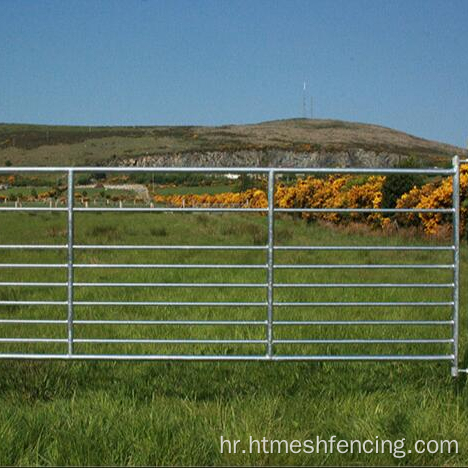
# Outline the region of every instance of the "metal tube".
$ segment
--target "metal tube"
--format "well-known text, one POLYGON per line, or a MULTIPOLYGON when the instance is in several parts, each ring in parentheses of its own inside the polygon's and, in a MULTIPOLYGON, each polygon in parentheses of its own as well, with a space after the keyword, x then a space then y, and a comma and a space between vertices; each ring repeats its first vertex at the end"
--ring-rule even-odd
POLYGON ((355 307, 359 306, 364 307, 413 307, 422 307, 431 306, 435 307, 442 306, 453 306, 455 302, 449 301, 445 302, 274 302, 274 306, 281 307, 347 307, 355 307))
MULTIPOLYGON (((453 283, 409 283, 405 284, 391 283, 295 283, 275 283, 274 288, 430 288, 453 288, 453 283)), ((268 288, 268 283, 121 283, 117 282, 113 283, 85 283, 75 282, 74 287, 152 287, 171 288, 175 287, 200 288, 213 288, 217 287, 228 288, 268 288)), ((67 283, 0 283, 0 286, 20 286, 25 285, 30 286, 65 286, 67 283)))
POLYGON ((171 325, 208 326, 265 326, 268 321, 242 320, 75 320, 74 323, 81 325, 124 325, 126 326, 131 325, 154 326, 152 325, 161 326, 171 325))
POLYGON ((450 283, 445 284, 443 283, 276 283, 275 288, 431 288, 453 288, 454 284, 450 283))
MULTIPOLYGON (((268 321, 242 320, 74 320, 74 325, 133 325, 155 325, 159 326, 172 325, 182 325, 221 326, 265 326, 268 321)), ((0 319, 0 324, 67 324, 68 320, 38 319, 0 319)))
POLYGON ((433 264, 296 264, 298 265, 290 264, 279 264, 274 266, 274 268, 281 269, 453 269, 456 267, 452 264, 443 264, 439 265, 433 264))
POLYGON ((452 161, 454 170, 453 181, 453 189, 452 200, 454 212, 453 213, 453 243, 455 247, 453 255, 454 268, 453 273, 453 280, 454 284, 453 293, 453 312, 452 316, 453 322, 453 346, 452 344, 453 361, 451 369, 451 374, 454 378, 458 376, 458 347, 459 325, 459 282, 460 256, 459 252, 460 234, 460 195, 459 191, 460 183, 460 169, 458 156, 455 156, 452 161))
POLYGON ((42 360, 46 359, 69 360, 92 360, 115 361, 124 361, 128 360, 137 361, 265 361, 269 360, 278 361, 448 361, 453 361, 453 355, 346 355, 274 355, 270 358, 265 355, 220 355, 162 354, 157 355, 151 354, 142 355, 128 354, 76 354, 72 355, 64 354, 38 354, 16 353, 1 353, 0 359, 19 359, 42 360))
MULTIPOLYGON (((177 287, 182 288, 258 288, 265 288, 269 285, 258 283, 85 283, 75 282, 73 286, 78 287, 144 287, 173 288, 177 287)), ((0 286, 2 286, 1 282, 0 286)))
POLYGON ((389 209, 377 208, 278 208, 276 211, 280 213, 293 213, 297 212, 318 213, 453 213, 453 209, 439 208, 430 209, 414 208, 393 208, 389 209))
POLYGON ((68 327, 67 325, 68 354, 73 356, 74 348, 74 327, 73 323, 74 317, 74 293, 73 289, 74 273, 73 262, 74 264, 74 252, 73 248, 74 238, 74 214, 73 210, 74 200, 74 174, 72 169, 69 169, 68 174, 68 218, 67 216, 68 224, 67 275, 67 296, 68 308, 67 315, 68 327))
POLYGON ((74 245, 74 250, 183 250, 181 251, 190 250, 221 250, 225 251, 248 250, 257 250, 262 251, 267 249, 267 246, 229 246, 221 245, 223 246, 209 245, 74 245))
MULTIPOLYGON (((83 207, 76 207, 73 211, 80 212, 214 212, 251 212, 256 213, 267 212, 267 208, 246 208, 224 207, 185 207, 181 208, 177 207, 168 206, 166 207, 92 207, 87 208, 83 207)), ((447 209, 443 208, 437 209, 401 209, 355 208, 279 208, 275 211, 282 213, 306 212, 315 213, 452 213, 453 209, 447 209)), ((19 211, 23 210, 34 211, 47 211, 52 210, 49 208, 36 208, 21 207, 17 208, 11 207, 0 207, 0 211, 19 211)), ((66 209, 58 208, 55 211, 66 211, 66 209)))
MULTIPOLYGON (((233 174, 248 173, 265 174, 269 172, 269 168, 247 167, 134 167, 92 167, 73 167, 74 173, 81 173, 85 172, 94 173, 98 172, 115 173, 137 173, 141 172, 154 173, 172 173, 176 172, 189 173, 235 173, 233 174)), ((395 174, 414 174, 437 175, 453 175, 454 169, 432 168, 420 169, 384 168, 348 168, 285 168, 277 169, 277 173, 282 174, 292 173, 299 174, 308 174, 312 173, 323 174, 374 174, 378 175, 395 174)), ((68 167, 0 167, 0 173, 12 173, 19 172, 44 173, 66 172, 68 167)))
POLYGON ((275 214, 274 199, 275 173, 271 168, 268 173, 268 240, 267 263, 268 268, 267 273, 267 331, 267 357, 271 359, 274 353, 273 344, 273 324, 274 302, 274 218, 275 214))
POLYGON ((11 244, 7 245, 0 245, 0 249, 11 249, 15 250, 19 249, 28 250, 59 250, 66 249, 69 247, 66 245, 49 245, 51 244, 43 245, 39 245, 41 244, 36 245, 32 244, 28 245, 14 245, 11 244))
MULTIPOLYGON (((188 306, 211 307, 234 307, 238 306, 253 307, 263 307, 267 306, 267 302, 190 302, 154 301, 133 301, 129 302, 117 301, 74 301, 74 306, 188 306)), ((11 304, 13 302, 4 301, 0 301, 0 305, 4 302, 11 304)))
POLYGON ((254 264, 75 264, 74 268, 106 268, 104 269, 111 268, 140 269, 158 269, 156 268, 165 269, 266 269, 268 265, 254 264))
POLYGON ((166 207, 134 207, 136 208, 128 207, 106 207, 74 208, 74 212, 211 212, 242 212, 259 213, 266 212, 267 208, 232 208, 228 207, 222 208, 209 208, 187 207, 181 208, 168 206, 166 207))
POLYGON ((13 264, 0 264, 0 268, 55 268, 67 268, 69 264, 39 264, 41 263, 33 264, 22 264, 17 263, 13 264))
POLYGON ((455 246, 274 246, 275 250, 294 251, 301 251, 305 250, 316 251, 331 251, 335 250, 339 251, 343 250, 344 251, 453 251, 455 246))
POLYGON ((46 207, 32 207, 24 206, 12 207, 8 207, 2 206, 1 208, 0 206, 0 211, 15 211, 22 212, 26 211, 31 212, 63 212, 67 211, 67 207, 52 207, 54 208, 46 207))
POLYGON ((67 320, 63 320, 35 319, 0 319, 0 323, 3 324, 67 324, 67 320))
POLYGON ((0 305, 13 305, 17 306, 32 305, 68 305, 68 301, 42 301, 36 300, 38 301, 32 300, 28 301, 24 300, 12 301, 6 300, 2 300, 1 302, 0 300, 0 305))
POLYGON ((453 343, 453 339, 280 339, 273 342, 280 344, 444 344, 453 343))
POLYGON ((338 320, 310 320, 306 321, 275 321, 274 324, 281 326, 356 326, 368 325, 376 326, 384 325, 397 326, 401 325, 406 326, 453 326, 453 320, 446 321, 426 320, 338 320))
POLYGON ((248 339, 244 340, 238 339, 107 339, 83 338, 85 339, 75 338, 75 343, 84 343, 107 344, 185 344, 258 344, 264 344, 268 341, 259 339, 248 339))
POLYGON ((68 286, 68 282, 13 282, 0 282, 0 287, 55 287, 64 287, 68 286))
POLYGON ((278 355, 275 360, 282 361, 431 361, 452 360, 454 355, 305 355, 299 356, 295 355, 291 356, 287 355, 278 355))
POLYGON ((0 338, 0 343, 63 343, 67 342, 67 338, 0 338))

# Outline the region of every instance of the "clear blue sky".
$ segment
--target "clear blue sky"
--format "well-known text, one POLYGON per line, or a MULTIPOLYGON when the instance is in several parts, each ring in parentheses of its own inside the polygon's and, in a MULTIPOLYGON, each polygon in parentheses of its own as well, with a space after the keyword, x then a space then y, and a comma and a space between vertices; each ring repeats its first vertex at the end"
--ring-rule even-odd
POLYGON ((468 1, 432 0, 261 1, 207 0, 130 1, 66 0, 52 1, 0 0, 0 122, 107 125, 194 124, 206 125, 253 122, 302 116, 302 84, 305 79, 314 98, 314 116, 381 124, 424 137, 465 146, 468 132, 468 1))

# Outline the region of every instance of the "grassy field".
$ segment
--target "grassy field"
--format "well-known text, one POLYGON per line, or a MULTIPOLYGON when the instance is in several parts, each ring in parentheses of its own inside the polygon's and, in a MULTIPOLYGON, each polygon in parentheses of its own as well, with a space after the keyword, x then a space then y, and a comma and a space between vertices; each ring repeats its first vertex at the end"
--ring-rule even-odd
MULTIPOLYGON (((383 465, 467 465, 468 393, 463 376, 455 382, 449 376, 450 363, 441 363, 153 362, 0 362, 0 465, 229 465, 313 464, 332 465, 366 464, 383 465), (418 439, 457 439, 460 454, 408 454, 400 459, 387 454, 277 454, 220 454, 220 437, 242 440, 245 448, 249 437, 294 440, 327 438, 334 434, 340 439, 406 439, 407 449, 418 439)), ((198 244, 266 245, 266 217, 255 215, 76 213, 76 243, 143 244, 165 245, 198 244)), ((265 301, 265 288, 118 288, 76 287, 76 301, 265 301)), ((75 319, 210 320, 266 320, 266 307, 133 307, 76 306, 75 319)), ((75 325, 75 338, 184 338, 264 340, 265 326, 171 326, 75 325)), ((137 269, 92 269, 77 269, 76 282, 266 282, 265 270, 137 269)), ((288 218, 278 218, 276 226, 277 245, 447 245, 402 234, 386 237, 345 228, 340 230, 288 218)), ((265 263, 264 251, 221 252, 121 251, 76 251, 76 263, 265 263)), ((276 301, 451 301, 450 289, 380 289, 276 288, 276 301)), ((324 320, 363 319, 450 320, 450 307, 375 308, 277 307, 274 320, 324 320)), ((449 270, 276 270, 274 281, 288 283, 311 282, 451 282, 449 270)), ((317 338, 450 338, 450 327, 396 326, 312 326, 276 327, 276 339, 317 338)), ((3 213, 0 234, 0 243, 66 243, 65 213, 3 213)), ((331 252, 277 252, 276 263, 451 263, 451 253, 434 251, 409 253, 331 252)), ((265 344, 120 344, 77 343, 76 353, 128 353, 265 354, 265 344)), ((450 354, 450 344, 297 345, 277 344, 277 354, 399 353, 450 354)), ((66 288, 1 287, 0 300, 65 300, 66 288)), ((1 325, 0 336, 66 338, 66 325, 1 325)), ((0 281, 65 281, 66 269, 0 269, 0 281)), ((65 306, 18 307, 1 306, 1 318, 65 319, 65 306)), ((1 263, 65 262, 65 251, 3 251, 1 263)), ((38 344, 0 343, 1 352, 66 352, 66 343, 47 342, 38 344)), ((466 366, 466 288, 462 288, 461 359, 466 366)), ((468 272, 466 246, 462 249, 462 279, 468 272)))
POLYGON ((180 186, 180 185, 172 187, 156 187, 154 192, 160 195, 174 195, 181 194, 179 195, 192 194, 215 194, 227 192, 235 192, 240 190, 238 184, 234 184, 230 185, 224 184, 226 185, 200 186, 180 186))

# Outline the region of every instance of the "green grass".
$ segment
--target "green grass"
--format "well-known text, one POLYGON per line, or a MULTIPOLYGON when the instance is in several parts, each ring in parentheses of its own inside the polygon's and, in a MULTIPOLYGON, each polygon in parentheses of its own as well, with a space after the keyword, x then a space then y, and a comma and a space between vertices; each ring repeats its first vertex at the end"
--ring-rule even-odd
MULTIPOLYGON (((467 465, 468 392, 463 377, 454 383, 449 374, 449 363, 429 363, 165 362, 0 362, 0 465, 227 465, 318 464, 333 465, 366 464, 389 465, 467 465), (248 441, 248 437, 293 440, 328 438, 334 434, 340 439, 406 439, 408 449, 417 439, 458 439, 460 454, 409 454, 399 459, 387 454, 220 454, 220 437, 248 441)), ((207 244, 266 245, 266 218, 258 215, 92 214, 76 213, 76 242, 122 244, 207 244)), ((382 237, 378 232, 363 234, 280 217, 275 225, 278 245, 422 245, 436 245, 435 241, 401 235, 382 237)), ((265 301, 265 289, 125 288, 76 288, 76 300, 177 301, 265 301)), ((75 325, 75 337, 142 338, 265 338, 264 326, 227 327, 213 326, 111 326, 75 325)), ((195 282, 266 282, 264 270, 114 270, 82 269, 76 271, 76 281, 195 282)), ((76 319, 236 319, 265 320, 266 308, 75 307, 76 319)), ((265 252, 76 251, 76 263, 265 263, 265 252)), ((324 270, 276 270, 276 282, 450 282, 450 272, 425 270, 324 270)), ((450 301, 450 290, 390 289, 276 289, 276 301, 450 301)), ((276 308, 276 320, 316 319, 450 319, 449 307, 414 308, 276 308)), ((449 327, 321 327, 277 327, 276 338, 449 338, 449 327)), ((2 214, 0 243, 66 243, 65 214, 2 214)), ((277 252, 277 263, 450 263, 450 254, 433 252, 400 253, 277 252)), ((133 353, 264 354, 265 345, 154 345, 76 344, 77 353, 133 353)), ((450 345, 277 345, 276 353, 353 353, 450 353, 450 345)), ((0 337, 66 337, 66 325, 0 325, 0 337)), ((66 318, 66 307, 27 307, 1 306, 1 318, 66 318)), ((65 281, 66 270, 0 270, 0 281, 65 281)), ((11 288, 0 289, 0 300, 66 298, 66 288, 11 288)), ((3 251, 1 262, 65 262, 65 252, 3 251)), ((1 352, 67 352, 65 343, 17 344, 1 343, 1 352)), ((462 287, 461 360, 466 366, 466 290, 462 287)), ((468 272, 465 245, 462 254, 462 279, 468 272)))
POLYGON ((203 186, 198 185, 196 186, 184 186, 180 185, 172 187, 155 187, 155 193, 161 195, 169 195, 202 194, 215 194, 227 192, 234 192, 239 191, 238 184, 234 185, 225 185, 203 186))

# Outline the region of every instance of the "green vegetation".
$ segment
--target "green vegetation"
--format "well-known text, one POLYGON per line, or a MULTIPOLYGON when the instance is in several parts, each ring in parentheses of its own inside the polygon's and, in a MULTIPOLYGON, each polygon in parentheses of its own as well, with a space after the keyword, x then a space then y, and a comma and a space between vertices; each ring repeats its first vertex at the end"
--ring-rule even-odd
POLYGON ((155 193, 162 195, 172 195, 179 194, 183 195, 188 194, 214 194, 228 192, 235 192, 239 190, 239 185, 229 185, 223 184, 225 185, 201 186, 181 186, 159 187, 155 187, 155 193))
MULTIPOLYGON (((0 465, 197 465, 230 464, 269 465, 273 464, 316 465, 467 465, 468 392, 464 378, 452 382, 448 363, 377 363, 101 362, 26 362, 0 361, 0 465), (407 449, 418 439, 457 439, 460 445, 459 455, 409 453, 402 459, 386 454, 220 454, 220 436, 247 442, 250 435, 255 438, 299 440, 335 435, 340 439, 406 439, 407 449)), ((264 245, 266 241, 266 218, 259 215, 76 213, 76 242, 92 244, 203 244, 264 245)), ((434 241, 404 234, 382 237, 378 232, 338 229, 279 216, 275 231, 278 245, 409 245, 435 245, 434 241)), ((75 288, 76 300, 176 301, 265 301, 265 289, 189 288, 75 288)), ((77 269, 77 282, 265 282, 264 270, 129 269, 121 270, 77 269)), ((264 338, 264 326, 171 326, 75 325, 75 338, 264 338)), ((266 320, 265 307, 189 307, 80 307, 75 308, 76 319, 227 319, 266 320)), ((76 263, 265 263, 265 252, 146 251, 76 251, 76 263)), ((279 301, 450 301, 449 289, 329 289, 277 288, 274 298, 279 301)), ((411 270, 276 270, 276 282, 451 282, 449 271, 411 270)), ((325 319, 450 319, 449 307, 365 308, 280 308, 275 310, 275 320, 325 319)), ((66 243, 66 213, 3 213, 0 243, 66 243)), ((450 327, 301 327, 277 327, 276 338, 449 338, 450 327)), ((353 252, 282 252, 276 254, 277 263, 450 263, 450 252, 385 253, 353 252)), ((76 343, 77 353, 176 353, 265 354, 265 344, 189 345, 109 344, 76 343)), ((277 345, 276 353, 450 353, 450 345, 297 345, 277 345)), ((67 325, 1 325, 0 336, 65 338, 67 325)), ((66 269, 0 269, 0 281, 65 281, 66 269)), ((66 299, 66 288, 1 287, 0 300, 66 299)), ((65 319, 66 306, 23 307, 1 306, 1 318, 65 319)), ((1 262, 65 262, 65 251, 1 251, 1 262)), ((1 351, 66 353, 66 343, 0 344, 1 351)), ((466 320, 467 292, 462 288, 461 350, 466 350, 466 320)), ((468 274, 467 251, 463 247, 462 276, 468 274)))
MULTIPOLYGON (((382 191, 382 208, 394 208, 398 199, 404 194, 409 192, 413 187, 419 187, 425 183, 427 178, 421 175, 413 174, 403 174, 390 174, 386 176, 382 191)), ((420 164, 415 158, 411 158, 401 163, 398 167, 405 168, 416 168, 420 166, 420 164)))

